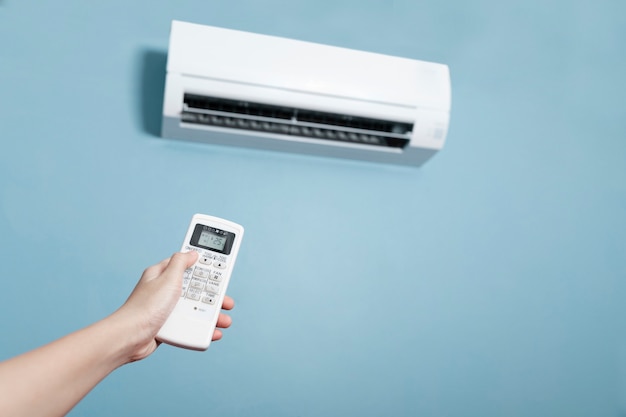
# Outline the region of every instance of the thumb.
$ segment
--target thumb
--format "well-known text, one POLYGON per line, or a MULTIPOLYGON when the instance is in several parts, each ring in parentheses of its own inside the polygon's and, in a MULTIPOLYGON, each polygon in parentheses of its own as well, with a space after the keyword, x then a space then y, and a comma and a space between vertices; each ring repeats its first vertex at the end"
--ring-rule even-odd
POLYGON ((175 253, 171 258, 164 272, 169 273, 177 274, 181 274, 195 263, 198 257, 198 253, 194 251, 183 253, 175 253))

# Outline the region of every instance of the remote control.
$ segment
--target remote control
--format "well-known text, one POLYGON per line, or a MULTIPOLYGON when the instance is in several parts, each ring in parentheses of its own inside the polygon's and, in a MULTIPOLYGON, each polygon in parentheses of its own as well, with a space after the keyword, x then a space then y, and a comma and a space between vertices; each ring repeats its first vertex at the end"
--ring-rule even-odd
POLYGON ((184 272, 181 298, 157 335, 157 340, 175 346, 195 350, 205 350, 209 347, 240 246, 244 231, 241 225, 216 217, 196 213, 192 219, 181 250, 182 252, 197 251, 199 256, 195 264, 184 272))

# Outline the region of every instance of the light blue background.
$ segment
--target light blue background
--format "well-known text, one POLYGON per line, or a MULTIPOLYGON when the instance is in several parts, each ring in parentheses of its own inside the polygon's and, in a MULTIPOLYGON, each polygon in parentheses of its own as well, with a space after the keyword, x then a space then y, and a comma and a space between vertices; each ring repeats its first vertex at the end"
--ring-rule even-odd
POLYGON ((163 346, 150 359, 118 369, 73 410, 73 416, 453 416, 626 416, 626 133, 626 3, 617 0, 549 1, 251 1, 67 1, 0 0, 0 279, 0 359, 16 355, 106 316, 124 301, 144 268, 177 251, 192 213, 205 212, 231 219, 246 226, 246 237, 229 291, 237 301, 232 329, 205 354, 163 346), (444 63, 451 68, 454 104, 446 148, 419 170, 372 164, 187 143, 158 138, 164 60, 172 18, 444 63))

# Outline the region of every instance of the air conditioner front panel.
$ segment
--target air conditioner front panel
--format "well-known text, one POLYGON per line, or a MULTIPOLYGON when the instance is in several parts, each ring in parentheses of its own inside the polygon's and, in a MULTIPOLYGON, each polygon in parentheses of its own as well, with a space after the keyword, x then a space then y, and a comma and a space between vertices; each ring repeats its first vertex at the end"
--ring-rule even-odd
POLYGON ((225 145, 230 145, 418 166, 443 147, 448 128, 450 101, 449 69, 443 65, 268 36, 197 25, 175 21, 172 25, 163 110, 162 136, 225 145))
POLYGON ((277 37, 174 21, 171 30, 167 72, 187 75, 295 91, 401 105, 413 106, 418 102, 428 103, 432 107, 444 108, 449 106, 449 78, 447 66, 433 63, 277 37))

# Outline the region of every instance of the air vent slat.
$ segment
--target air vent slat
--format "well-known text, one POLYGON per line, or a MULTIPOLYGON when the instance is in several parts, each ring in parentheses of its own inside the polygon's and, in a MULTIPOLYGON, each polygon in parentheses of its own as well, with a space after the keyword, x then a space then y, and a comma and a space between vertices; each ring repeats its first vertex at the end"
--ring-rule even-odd
POLYGON ((404 148, 409 142, 413 124, 324 112, 295 108, 191 94, 185 93, 184 98, 184 108, 181 116, 182 122, 286 135, 291 135, 311 138, 386 147, 404 148))

